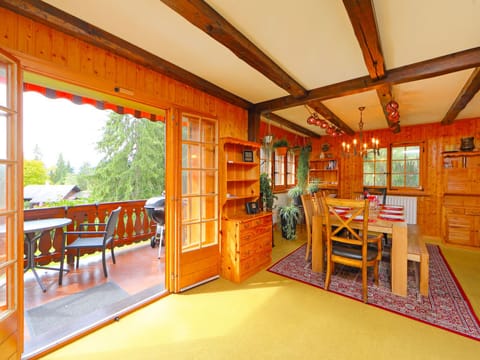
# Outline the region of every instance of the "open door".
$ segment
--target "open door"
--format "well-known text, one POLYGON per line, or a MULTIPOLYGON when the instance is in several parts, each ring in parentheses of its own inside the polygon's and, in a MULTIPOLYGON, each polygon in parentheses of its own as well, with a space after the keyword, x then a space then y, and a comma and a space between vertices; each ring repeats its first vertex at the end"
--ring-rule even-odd
POLYGON ((167 122, 167 176, 166 182, 167 194, 167 228, 176 230, 169 232, 172 238, 170 243, 167 235, 167 242, 173 245, 173 256, 167 269, 170 279, 169 291, 179 292, 218 277, 220 268, 218 203, 218 126, 216 120, 197 115, 175 111, 169 116, 170 122, 167 122))
POLYGON ((23 150, 21 126, 22 122, 20 110, 21 106, 22 86, 19 61, 0 49, 0 353, 2 358, 20 358, 23 351, 23 161, 22 156, 23 150))

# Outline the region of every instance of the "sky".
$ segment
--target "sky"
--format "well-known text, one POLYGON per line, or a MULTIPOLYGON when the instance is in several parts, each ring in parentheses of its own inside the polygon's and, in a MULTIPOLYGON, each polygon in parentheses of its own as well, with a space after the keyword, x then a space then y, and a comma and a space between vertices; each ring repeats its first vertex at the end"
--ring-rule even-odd
POLYGON ((90 105, 77 105, 66 99, 50 99, 36 92, 29 91, 23 93, 24 151, 24 160, 34 160, 34 148, 37 144, 41 153, 41 159, 47 168, 54 167, 61 152, 63 158, 77 171, 86 161, 92 166, 96 166, 101 158, 96 149, 96 142, 101 139, 103 128, 108 118, 109 111, 97 109, 90 105))

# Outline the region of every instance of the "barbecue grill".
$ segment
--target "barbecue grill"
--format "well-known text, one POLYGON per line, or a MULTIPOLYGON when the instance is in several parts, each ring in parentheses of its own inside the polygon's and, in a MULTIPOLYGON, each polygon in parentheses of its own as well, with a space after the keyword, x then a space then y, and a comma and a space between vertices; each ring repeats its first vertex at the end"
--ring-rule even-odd
POLYGON ((165 196, 160 196, 158 197, 154 197, 147 200, 144 206, 148 216, 152 221, 156 223, 156 231, 155 235, 151 239, 151 244, 152 248, 159 247, 158 256, 160 259, 161 249, 163 243, 165 228, 165 196))

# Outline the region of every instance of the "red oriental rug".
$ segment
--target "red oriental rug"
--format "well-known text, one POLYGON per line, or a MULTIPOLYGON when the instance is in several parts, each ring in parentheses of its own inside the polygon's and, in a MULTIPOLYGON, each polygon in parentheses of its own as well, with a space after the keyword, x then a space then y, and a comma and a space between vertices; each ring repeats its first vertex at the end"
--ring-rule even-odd
MULTIPOLYGON (((382 261, 380 265, 378 287, 373 284, 373 276, 369 273, 368 304, 459 334, 480 341, 480 323, 461 287, 446 261, 438 246, 427 244, 430 260, 429 297, 421 296, 417 289, 413 264, 409 263, 408 272, 408 297, 403 297, 392 294, 390 290, 389 263, 382 261)), ((316 273, 311 271, 311 263, 305 261, 305 244, 279 261, 268 269, 270 272, 323 289, 325 276, 323 273, 316 273)), ((361 274, 358 268, 343 267, 337 264, 335 274, 333 275, 329 291, 357 300, 362 301, 362 291, 361 274)))

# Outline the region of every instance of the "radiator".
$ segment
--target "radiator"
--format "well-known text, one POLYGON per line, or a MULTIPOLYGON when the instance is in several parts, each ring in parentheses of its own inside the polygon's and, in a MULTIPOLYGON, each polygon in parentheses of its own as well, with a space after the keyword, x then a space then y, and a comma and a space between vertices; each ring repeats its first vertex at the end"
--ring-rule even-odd
POLYGON ((407 224, 416 224, 417 218, 417 197, 405 196, 393 196, 387 195, 386 200, 386 204, 395 205, 402 205, 404 208, 404 212, 407 224))

